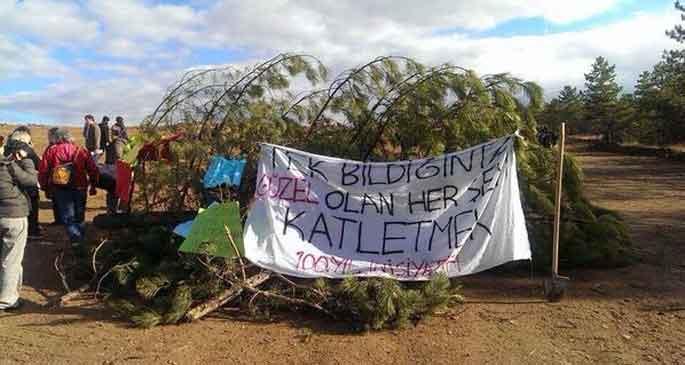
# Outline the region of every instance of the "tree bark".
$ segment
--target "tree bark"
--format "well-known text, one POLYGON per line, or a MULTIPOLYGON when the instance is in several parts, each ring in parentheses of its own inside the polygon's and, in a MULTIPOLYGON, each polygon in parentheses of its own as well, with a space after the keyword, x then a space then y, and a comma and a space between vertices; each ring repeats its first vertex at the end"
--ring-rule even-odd
POLYGON ((244 281, 244 285, 236 284, 223 292, 216 297, 205 302, 197 306, 186 313, 185 318, 188 321, 194 321, 203 317, 219 308, 230 301, 238 297, 242 293, 244 286, 252 287, 253 288, 260 285, 270 279, 272 274, 269 272, 260 272, 244 281))

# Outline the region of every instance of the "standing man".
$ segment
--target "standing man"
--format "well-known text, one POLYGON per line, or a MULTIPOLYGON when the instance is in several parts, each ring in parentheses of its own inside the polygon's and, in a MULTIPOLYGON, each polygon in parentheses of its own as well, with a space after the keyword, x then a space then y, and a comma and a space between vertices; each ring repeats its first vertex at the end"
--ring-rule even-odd
POLYGON ((100 140, 99 149, 102 151, 106 151, 108 145, 110 141, 110 129, 108 124, 110 120, 108 116, 103 116, 102 121, 99 125, 100 135, 100 140))
MULTIPOLYGON (((106 165, 106 169, 111 175, 113 179, 115 179, 116 173, 116 161, 122 158, 124 151, 126 141, 122 136, 122 130, 116 123, 111 129, 111 133, 112 139, 106 151, 105 161, 106 165)), ((119 204, 119 200, 115 193, 115 189, 107 190, 107 207, 108 213, 113 214, 118 212, 119 204)))
POLYGON ((123 117, 119 116, 118 115, 115 119, 115 125, 119 126, 121 130, 121 138, 125 139, 123 140, 128 140, 128 136, 126 126, 124 125, 124 121, 123 117))
POLYGON ((22 277, 23 273, 22 262, 27 239, 28 227, 27 217, 29 213, 29 203, 22 190, 37 186, 36 171, 31 160, 25 158, 28 153, 20 148, 22 143, 15 140, 7 143, 5 147, 3 157, 0 161, 0 311, 16 309, 20 307, 19 293, 22 283, 22 277))
MULTIPOLYGON (((42 233, 39 224, 39 203, 40 199, 39 194, 39 190, 37 186, 33 186, 24 190, 28 197, 30 202, 30 212, 28 217, 29 229, 29 236, 40 237, 42 233)), ((8 141, 18 141, 22 143, 21 149, 27 153, 26 157, 32 161, 35 168, 39 166, 41 159, 36 153, 33 148, 30 130, 27 126, 20 126, 13 131, 8 138, 8 141)))
POLYGON ((54 204, 56 203, 60 218, 64 224, 73 248, 80 249, 84 239, 85 231, 84 221, 88 189, 90 185, 90 195, 96 195, 96 185, 98 178, 98 170, 94 161, 85 149, 76 145, 68 130, 60 128, 55 133, 56 144, 46 150, 38 170, 38 179, 42 189, 51 192, 54 204))
POLYGON ((100 148, 101 132, 99 127, 96 123, 94 117, 89 114, 84 117, 85 122, 84 129, 85 146, 88 151, 96 163, 102 152, 100 148))

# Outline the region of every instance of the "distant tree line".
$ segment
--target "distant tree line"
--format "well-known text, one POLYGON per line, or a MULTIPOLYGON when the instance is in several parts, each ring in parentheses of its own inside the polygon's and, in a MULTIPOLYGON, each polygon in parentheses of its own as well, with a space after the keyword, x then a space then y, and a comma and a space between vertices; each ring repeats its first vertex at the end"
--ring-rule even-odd
MULTIPOLYGON (((647 144, 665 145, 685 142, 685 48, 664 51, 661 60, 649 71, 641 72, 633 93, 624 93, 616 81, 615 65, 610 64, 604 57, 597 57, 589 73, 585 74, 585 86, 582 90, 566 85, 561 91, 558 96, 546 103, 544 109, 538 114, 538 122, 556 130, 561 122, 566 122, 570 133, 585 134, 589 133, 600 134, 604 143, 613 144, 629 141, 635 141, 647 144)), ((666 31, 666 35, 676 41, 680 45, 685 44, 685 28, 681 23, 666 31)), ((675 1, 675 8, 681 13, 681 20, 685 23, 685 4, 675 1)))

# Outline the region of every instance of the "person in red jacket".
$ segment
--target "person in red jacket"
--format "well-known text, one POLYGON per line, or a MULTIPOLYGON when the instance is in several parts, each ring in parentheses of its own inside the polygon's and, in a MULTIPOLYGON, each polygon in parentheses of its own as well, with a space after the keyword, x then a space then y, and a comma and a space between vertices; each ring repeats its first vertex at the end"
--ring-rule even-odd
POLYGON ((85 149, 75 144, 68 130, 60 128, 54 134, 56 143, 48 148, 45 152, 38 169, 38 179, 42 189, 52 194, 55 204, 73 247, 77 247, 83 242, 85 230, 84 224, 87 196, 87 192, 90 186, 90 195, 95 195, 98 176, 98 169, 89 152, 85 149), (60 166, 70 166, 70 178, 68 184, 57 185, 52 180, 54 169, 60 166))

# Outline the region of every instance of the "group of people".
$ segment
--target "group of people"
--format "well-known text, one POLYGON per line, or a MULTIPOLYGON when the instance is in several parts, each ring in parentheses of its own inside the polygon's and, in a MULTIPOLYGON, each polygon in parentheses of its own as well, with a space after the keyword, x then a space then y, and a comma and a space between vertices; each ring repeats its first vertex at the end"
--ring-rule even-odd
MULTIPOLYGON (((28 236, 38 236, 42 234, 38 219, 40 197, 39 190, 43 190, 48 198, 52 200, 55 224, 64 225, 71 244, 77 253, 81 250, 85 234, 84 226, 87 196, 96 194, 100 179, 113 176, 113 165, 122 157, 128 137, 122 116, 116 118, 115 125, 109 126, 109 118, 105 116, 100 124, 96 124, 93 115, 85 115, 83 132, 85 147, 78 146, 67 128, 51 128, 48 132, 49 145, 40 157, 34 150, 30 129, 26 126, 17 127, 7 138, 0 150, 0 311, 19 308, 19 292, 22 282, 22 261, 28 236), (99 163, 103 153, 105 157, 104 163, 99 163)), ((118 203, 113 189, 109 189, 107 199, 108 212, 116 212, 118 203)))
MULTIPOLYGON (((103 177, 111 181, 111 177, 115 176, 115 165, 116 161, 122 158, 126 144, 128 143, 128 134, 124 123, 124 119, 120 116, 115 117, 115 124, 110 127, 109 122, 110 120, 108 116, 103 117, 101 123, 96 124, 93 115, 86 115, 83 133, 86 148, 95 161, 99 161, 102 155, 106 155, 104 163, 99 165, 99 169, 102 173, 103 177)), ((118 209, 118 203, 119 201, 113 191, 114 187, 111 183, 107 184, 103 182, 102 187, 107 187, 107 209, 108 213, 116 213, 118 209)))

